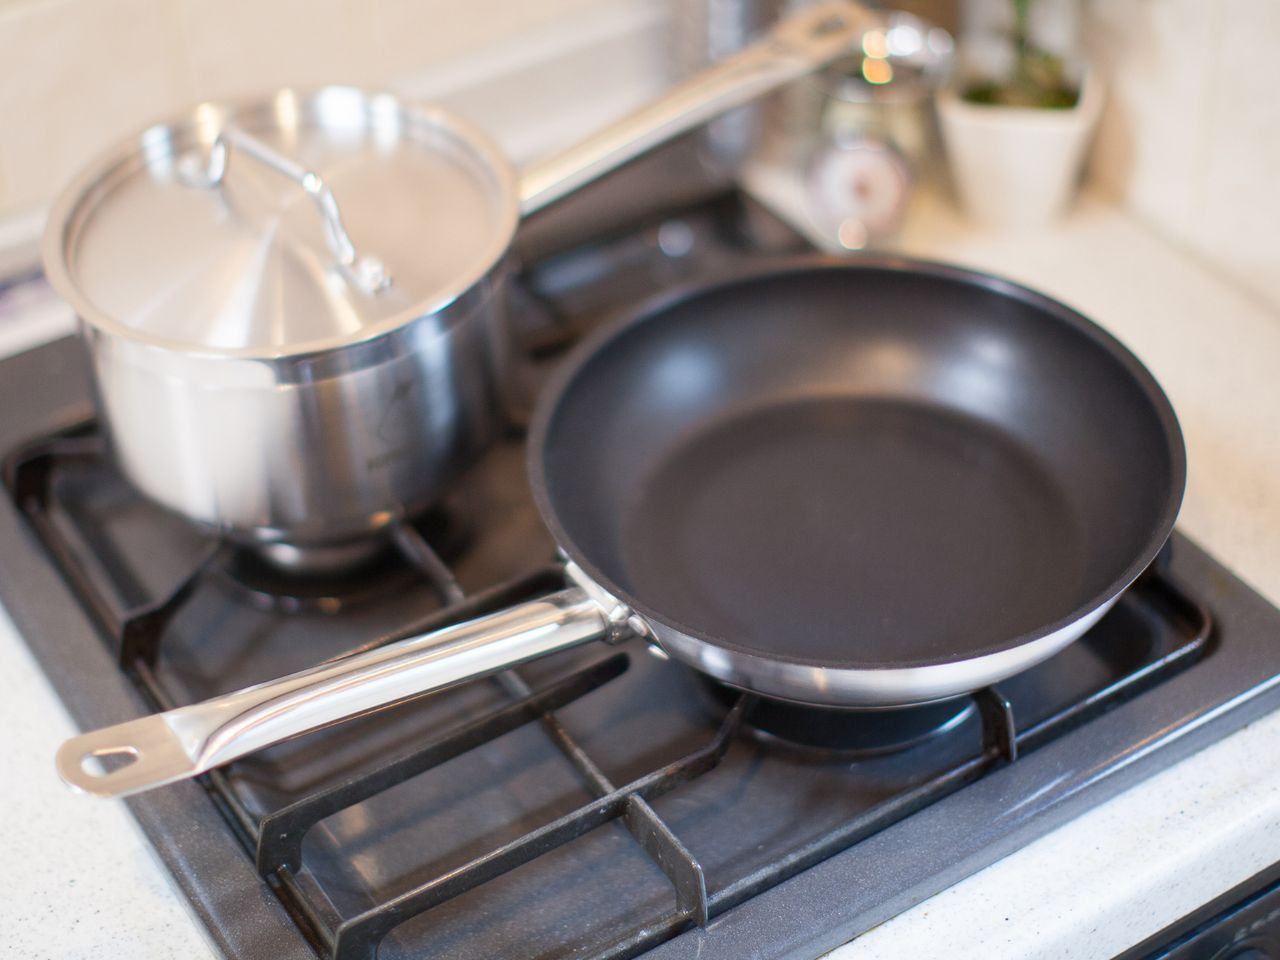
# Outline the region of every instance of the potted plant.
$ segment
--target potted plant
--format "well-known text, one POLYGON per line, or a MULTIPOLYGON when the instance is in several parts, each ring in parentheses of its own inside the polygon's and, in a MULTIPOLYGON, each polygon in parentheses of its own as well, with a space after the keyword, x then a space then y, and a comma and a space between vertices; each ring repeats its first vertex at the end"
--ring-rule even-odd
POLYGON ((1038 0, 1005 0, 1010 26, 994 58, 988 43, 985 57, 966 56, 958 82, 939 92, 937 103, 941 130, 958 199, 970 217, 985 223, 1006 226, 1042 224, 1064 213, 1073 197, 1088 144, 1101 111, 1104 90, 1097 72, 1062 54, 1049 50, 1033 36, 1032 8, 1038 0))

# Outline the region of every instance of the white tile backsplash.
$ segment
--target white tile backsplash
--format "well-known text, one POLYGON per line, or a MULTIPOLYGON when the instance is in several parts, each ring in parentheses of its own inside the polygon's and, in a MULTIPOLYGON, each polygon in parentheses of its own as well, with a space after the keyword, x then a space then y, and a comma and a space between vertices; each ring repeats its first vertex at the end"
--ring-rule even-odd
POLYGON ((1093 173, 1113 192, 1123 196, 1147 217, 1174 232, 1184 232, 1190 221, 1193 185, 1196 177, 1198 129, 1207 107, 1207 83, 1213 51, 1214 5, 1198 0, 1101 0, 1093 5, 1089 49, 1108 77, 1110 94, 1095 143, 1093 173))
POLYGON ((44 207, 88 158, 111 142, 192 99, 179 46, 176 7, 168 0, 47 0, 37 3, 13 3, 0 8, 0 217, 44 207))
POLYGON ((572 21, 606 5, 596 0, 538 0, 534 3, 515 0, 380 0, 373 3, 350 0, 370 31, 373 62, 386 77, 401 77, 440 59, 455 59, 470 52, 480 51, 501 41, 554 21, 572 21))
MULTIPOLYGON (((528 72, 541 55, 554 78, 557 65, 556 37, 602 24, 601 48, 628 82, 651 72, 650 90, 664 69, 656 31, 672 0, 310 0, 0 0, 0 221, 40 211, 91 155, 125 134, 200 99, 248 95, 280 86, 346 82, 428 93, 449 69, 469 75, 466 64, 528 72), (646 49, 627 49, 627 23, 637 26, 632 43, 646 49)), ((1110 96, 1091 159, 1092 176, 1156 227, 1196 251, 1259 296, 1280 307, 1280 80, 1280 0, 1084 0, 1087 9, 1087 46, 1109 79, 1110 96)), ((616 104, 574 76, 552 84, 556 94, 598 101, 602 117, 616 104)), ((508 116, 522 109, 513 100, 508 116)))
POLYGON ((361 83, 369 66, 363 54, 370 44, 363 20, 345 0, 176 0, 181 34, 182 53, 191 89, 200 100, 241 97, 284 86, 308 87, 332 83, 361 83))
POLYGON ((1109 77, 1111 92, 1095 144, 1091 166, 1093 177, 1159 229, 1212 262, 1224 273, 1280 309, 1280 185, 1280 2, 1274 0, 1093 0, 1089 8, 1089 47, 1109 77))
MULTIPOLYGON (((618 24, 651 25, 665 16, 668 0, 175 0, 0 0, 0 221, 15 220, 42 210, 93 155, 126 135, 202 100, 250 96, 281 87, 349 83, 379 88, 429 88, 421 79, 444 66, 463 67, 475 58, 504 69, 509 65, 493 63, 493 52, 506 50, 506 60, 536 59, 538 51, 525 48, 551 42, 559 31, 599 24, 612 44, 618 24)), ((625 82, 637 68, 663 70, 652 29, 638 29, 631 43, 650 48, 636 56, 620 48, 617 59, 625 82)), ((591 97, 594 90, 578 80, 577 97, 591 97)), ((604 81, 606 106, 613 85, 604 81)))
POLYGON ((1210 99, 1200 127, 1199 166, 1194 183, 1191 220, 1184 239, 1218 261, 1223 269, 1280 306, 1280 2, 1276 0, 1219 0, 1214 5, 1220 17, 1216 71, 1207 84, 1210 99))

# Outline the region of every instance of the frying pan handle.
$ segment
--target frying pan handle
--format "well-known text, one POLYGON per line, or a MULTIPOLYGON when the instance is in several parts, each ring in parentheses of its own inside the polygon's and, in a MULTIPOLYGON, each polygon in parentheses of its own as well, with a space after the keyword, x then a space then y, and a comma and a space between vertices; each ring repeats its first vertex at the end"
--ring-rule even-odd
POLYGON ((526 216, 675 136, 819 68, 852 51, 864 32, 879 23, 869 11, 853 3, 830 0, 801 10, 778 23, 758 41, 674 87, 656 101, 560 153, 530 165, 521 172, 519 188, 521 211, 526 216))
POLYGON ((468 622, 390 644, 209 700, 73 737, 58 750, 57 767, 62 780, 78 790, 100 796, 124 796, 194 776, 281 741, 413 697, 486 676, 530 660, 602 637, 610 632, 609 612, 580 588, 574 587, 468 622))

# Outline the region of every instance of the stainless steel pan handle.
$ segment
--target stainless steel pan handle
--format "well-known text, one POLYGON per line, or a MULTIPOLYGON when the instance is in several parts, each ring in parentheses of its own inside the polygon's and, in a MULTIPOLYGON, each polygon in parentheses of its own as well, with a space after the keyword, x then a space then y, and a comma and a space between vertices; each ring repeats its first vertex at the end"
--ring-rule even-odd
POLYGON ((574 587, 488 616, 338 660, 213 699, 95 731, 68 740, 57 752, 57 767, 62 780, 78 790, 104 797, 124 796, 194 776, 283 740, 411 698, 479 678, 542 656, 606 636, 613 629, 609 610, 582 588, 574 587))
POLYGON ((530 165, 521 172, 519 186, 521 213, 528 215, 667 140, 737 106, 743 105, 771 90, 814 71, 849 52, 865 31, 880 23, 870 12, 853 4, 836 0, 811 6, 781 21, 758 41, 674 87, 656 101, 562 152, 530 165))

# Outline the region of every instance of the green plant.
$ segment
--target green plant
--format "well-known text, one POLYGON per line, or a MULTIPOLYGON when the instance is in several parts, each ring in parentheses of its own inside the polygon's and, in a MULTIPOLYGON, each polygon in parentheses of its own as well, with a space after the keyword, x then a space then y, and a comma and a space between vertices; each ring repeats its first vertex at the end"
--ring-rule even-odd
POLYGON ((1013 33, 1014 59, 1011 75, 1001 80, 977 82, 964 89, 962 97, 971 103, 1028 108, 1067 109, 1076 105, 1079 95, 1078 87, 1068 79, 1063 59, 1038 47, 1030 39, 1029 28, 1030 10, 1033 0, 1011 0, 1014 17, 1013 33))

